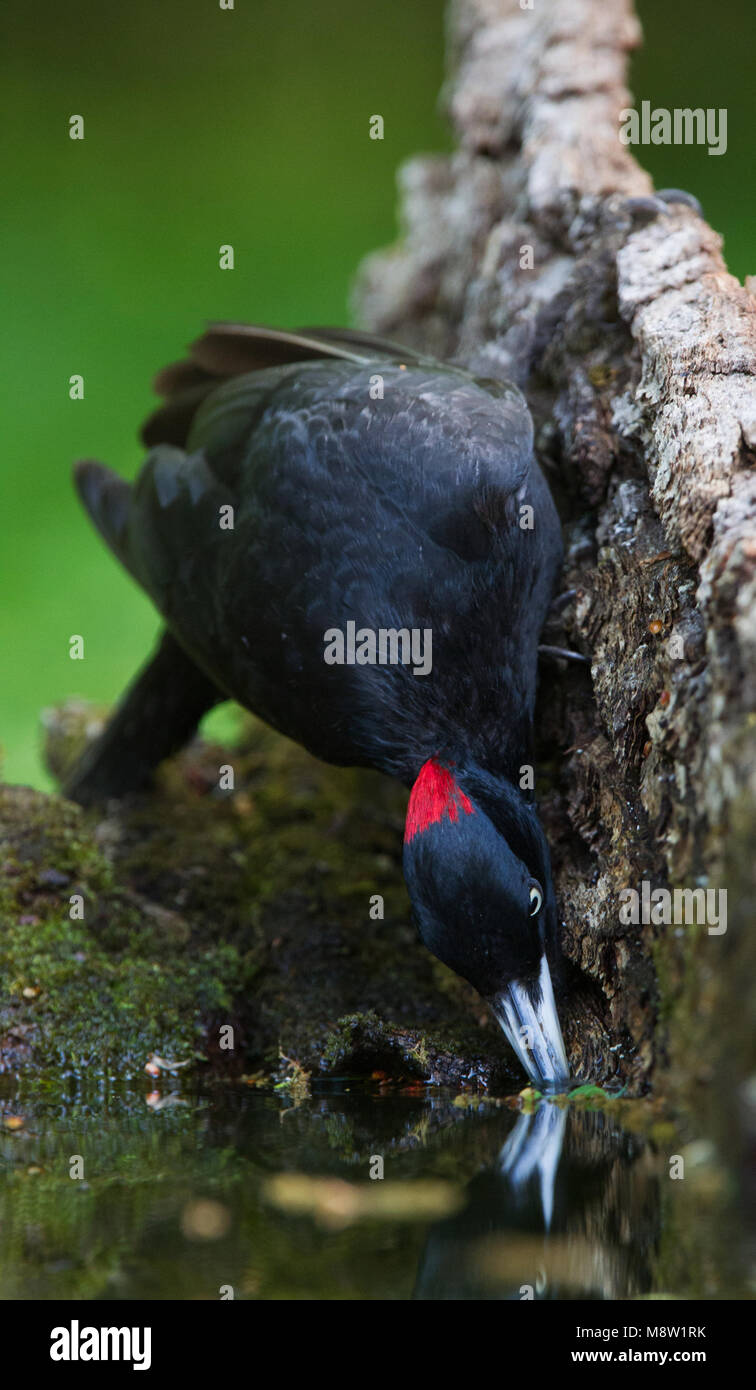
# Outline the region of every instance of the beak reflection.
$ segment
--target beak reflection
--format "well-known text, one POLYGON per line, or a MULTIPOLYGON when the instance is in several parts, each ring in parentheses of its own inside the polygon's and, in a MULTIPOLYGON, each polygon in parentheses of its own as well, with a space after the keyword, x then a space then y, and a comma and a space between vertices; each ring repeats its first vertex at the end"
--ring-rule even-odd
POLYGON ((534 1176, 538 1179, 545 1231, 549 1232, 553 1213, 555 1183, 561 1157, 568 1111, 543 1100, 534 1115, 521 1114, 500 1153, 498 1167, 499 1174, 508 1180, 515 1194, 520 1195, 534 1176))

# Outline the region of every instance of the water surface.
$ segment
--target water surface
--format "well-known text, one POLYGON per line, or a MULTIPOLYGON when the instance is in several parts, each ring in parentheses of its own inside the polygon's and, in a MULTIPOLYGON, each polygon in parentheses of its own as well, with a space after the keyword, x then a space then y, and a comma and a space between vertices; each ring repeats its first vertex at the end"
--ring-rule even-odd
POLYGON ((208 1091, 112 1087, 89 1093, 78 1084, 23 1103, 6 1078, 0 1083, 0 1224, 0 1298, 136 1299, 596 1299, 749 1297, 749 1239, 736 1214, 741 1180, 725 1168, 711 1139, 657 1118, 650 1106, 563 1109, 546 1101, 528 1115, 496 1103, 423 1089, 385 1091, 354 1080, 320 1084, 298 1104, 288 1097, 240 1085, 217 1084, 208 1091), (676 1158, 683 1158, 684 1178, 671 1177, 676 1158))

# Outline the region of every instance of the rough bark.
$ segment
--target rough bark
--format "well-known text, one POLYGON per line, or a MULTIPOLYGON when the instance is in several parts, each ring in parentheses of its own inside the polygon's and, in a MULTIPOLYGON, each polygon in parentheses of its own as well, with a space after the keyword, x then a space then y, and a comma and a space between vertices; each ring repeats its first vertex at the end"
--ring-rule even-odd
POLYGON ((569 641, 591 655, 590 677, 572 670, 544 683, 539 718, 541 753, 551 784, 542 804, 554 851, 566 950, 588 989, 570 1029, 572 1051, 598 1081, 616 1071, 633 1086, 642 1085, 656 1064, 681 1062, 697 1078, 710 1077, 724 1047, 752 1064, 754 949, 745 931, 754 891, 750 855, 755 817, 756 559, 756 303, 725 268, 720 238, 689 205, 654 203, 650 179, 618 138, 619 112, 632 104, 625 85, 628 54, 641 37, 629 0, 564 0, 523 11, 516 0, 454 0, 450 30, 451 73, 445 98, 459 148, 449 157, 416 158, 400 172, 402 241, 365 262, 356 293, 363 325, 470 365, 484 376, 509 376, 525 390, 537 422, 537 447, 563 511, 569 550, 564 585, 579 589, 567 626, 569 641), (728 932, 711 936, 705 927, 620 924, 617 894, 647 878, 654 887, 726 887, 729 897, 728 932), (521 269, 523 246, 533 247, 534 269, 521 269))

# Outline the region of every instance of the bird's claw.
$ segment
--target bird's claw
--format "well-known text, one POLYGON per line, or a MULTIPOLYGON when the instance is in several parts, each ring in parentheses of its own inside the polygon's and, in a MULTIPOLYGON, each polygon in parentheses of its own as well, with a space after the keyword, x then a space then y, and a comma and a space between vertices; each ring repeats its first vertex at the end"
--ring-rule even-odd
POLYGON ((573 588, 565 591, 554 598, 549 611, 549 615, 556 615, 562 612, 574 599, 577 595, 577 589, 573 588))
POLYGON ((591 665, 591 658, 580 653, 561 647, 549 645, 539 645, 538 650, 539 656, 547 656, 557 659, 561 659, 587 665, 591 665))
POLYGON ((631 197, 625 200, 624 207, 635 221, 651 221, 660 215, 669 216, 673 205, 682 204, 689 207, 700 216, 704 216, 702 205, 695 196, 683 190, 665 189, 650 195, 631 197))

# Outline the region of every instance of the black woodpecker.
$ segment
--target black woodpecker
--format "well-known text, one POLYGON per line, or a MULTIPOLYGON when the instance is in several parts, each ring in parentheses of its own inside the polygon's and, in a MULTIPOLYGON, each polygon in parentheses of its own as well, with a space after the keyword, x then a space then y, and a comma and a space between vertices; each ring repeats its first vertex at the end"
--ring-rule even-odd
POLYGON ((75 476, 81 501, 109 547, 158 608, 166 633, 102 733, 73 771, 65 791, 83 805, 146 787, 158 762, 182 746, 215 703, 231 698, 326 762, 376 767, 409 787, 403 868, 419 930, 428 949, 470 982, 489 1003, 532 1082, 543 1088, 564 1089, 570 1079, 551 981, 558 961, 557 914, 546 839, 530 796, 521 790, 522 766, 530 764, 539 638, 562 562, 561 526, 546 481, 534 457, 532 421, 522 394, 511 384, 483 380, 383 340, 348 330, 318 329, 291 333, 244 325, 217 324, 193 345, 190 359, 162 370, 155 384, 165 400, 142 431, 150 452, 133 485, 94 461, 77 464, 75 476))

